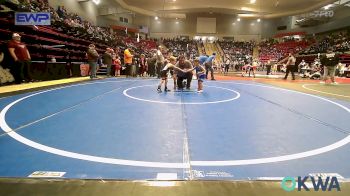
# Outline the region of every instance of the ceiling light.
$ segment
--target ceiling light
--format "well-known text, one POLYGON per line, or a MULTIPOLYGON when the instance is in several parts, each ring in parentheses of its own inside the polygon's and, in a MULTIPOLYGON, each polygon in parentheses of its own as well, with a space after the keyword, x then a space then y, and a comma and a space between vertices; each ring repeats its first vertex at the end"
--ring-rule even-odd
POLYGON ((242 20, 239 18, 237 18, 238 23, 240 21, 242 20))
POLYGON ((279 5, 279 0, 276 0, 275 5, 275 7, 278 7, 279 5))
POLYGON ((325 8, 323 9, 328 10, 331 6, 332 8, 332 4, 329 4, 323 7, 325 8))
POLYGON ((257 11, 251 7, 241 7, 241 11, 245 11, 254 12, 257 11))
POLYGON ((174 22, 177 24, 179 24, 179 21, 174 22))
POLYGON ((238 17, 253 17, 257 18, 261 15, 255 14, 251 14, 246 13, 242 14, 238 14, 238 17))
POLYGON ((176 2, 176 0, 171 0, 174 2, 176 2))
POLYGON ((258 17, 257 22, 261 22, 261 19, 259 18, 258 17))
POLYGON ((93 1, 97 6, 100 2, 100 0, 93 0, 93 1))
POLYGON ((255 4, 256 2, 256 0, 250 0, 251 5, 252 4, 255 4))
POLYGON ((155 20, 158 20, 160 18, 157 16, 155 16, 155 20))

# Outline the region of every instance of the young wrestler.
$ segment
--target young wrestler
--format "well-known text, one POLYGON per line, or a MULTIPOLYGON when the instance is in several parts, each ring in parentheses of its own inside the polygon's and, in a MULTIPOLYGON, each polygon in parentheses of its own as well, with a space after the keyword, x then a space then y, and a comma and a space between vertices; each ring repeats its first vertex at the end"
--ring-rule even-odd
POLYGON ((197 92, 200 93, 204 92, 203 91, 203 81, 206 77, 205 72, 206 71, 204 67, 200 65, 199 57, 198 59, 197 57, 194 61, 194 68, 188 71, 192 71, 195 70, 196 72, 197 77, 198 81, 198 88, 197 92))
POLYGON ((113 62, 115 66, 115 75, 114 73, 115 77, 119 77, 120 76, 121 64, 120 57, 118 56, 116 56, 113 62))
POLYGON ((171 90, 168 90, 167 85, 168 80, 167 77, 168 73, 170 70, 171 69, 175 69, 182 72, 186 72, 185 71, 175 66, 174 64, 176 64, 176 58, 172 56, 169 59, 169 63, 167 64, 166 65, 160 73, 161 79, 160 84, 158 86, 157 90, 160 94, 162 92, 161 89, 162 84, 164 83, 165 87, 164 90, 165 92, 169 92, 171 90))
POLYGON ((258 65, 257 60, 253 60, 253 61, 249 69, 249 78, 250 76, 251 71, 253 74, 254 79, 255 77, 255 70, 257 69, 258 65))

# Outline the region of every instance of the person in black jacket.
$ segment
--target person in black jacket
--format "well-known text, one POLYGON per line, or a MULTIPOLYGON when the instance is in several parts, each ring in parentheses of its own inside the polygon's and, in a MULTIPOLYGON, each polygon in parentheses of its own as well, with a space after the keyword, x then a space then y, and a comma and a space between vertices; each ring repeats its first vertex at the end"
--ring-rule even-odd
POLYGON ((105 53, 103 54, 102 58, 103 64, 107 66, 107 77, 110 77, 111 75, 111 69, 113 61, 113 50, 112 52, 111 48, 107 48, 105 53))
POLYGON ((322 84, 325 84, 328 78, 328 75, 330 75, 331 80, 332 84, 337 84, 339 83, 335 82, 335 68, 336 66, 339 62, 339 54, 335 53, 332 48, 331 47, 327 49, 327 53, 321 57, 321 63, 324 68, 324 70, 323 81, 319 82, 322 84))
POLYGON ((92 79, 97 78, 96 74, 97 70, 97 62, 99 58, 99 55, 95 48, 95 46, 94 44, 90 44, 88 50, 86 54, 88 59, 88 63, 90 68, 90 78, 92 79))

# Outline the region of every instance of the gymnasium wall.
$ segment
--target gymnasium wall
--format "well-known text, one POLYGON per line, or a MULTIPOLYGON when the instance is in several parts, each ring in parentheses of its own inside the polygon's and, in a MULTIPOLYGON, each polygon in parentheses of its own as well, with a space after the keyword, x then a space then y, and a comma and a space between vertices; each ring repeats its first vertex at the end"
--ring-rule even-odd
MULTIPOLYGON (((235 15, 215 14, 206 14, 202 13, 188 14, 186 18, 181 20, 160 18, 157 22, 153 17, 135 14, 137 15, 128 14, 113 16, 99 16, 99 13, 102 14, 110 12, 112 10, 106 10, 104 7, 96 5, 90 1, 80 3, 75 0, 49 0, 49 4, 56 9, 58 5, 63 5, 70 12, 76 13, 80 16, 96 25, 102 26, 119 25, 134 27, 145 26, 149 27, 149 36, 157 38, 163 37, 170 38, 177 37, 181 35, 190 37, 191 38, 197 35, 202 36, 207 36, 212 35, 220 38, 225 37, 235 37, 236 40, 260 40, 261 38, 270 37, 274 35, 276 31, 275 22, 274 20, 263 21, 259 24, 254 20, 242 19, 241 22, 237 22, 235 15), (216 33, 213 34, 197 33, 197 18, 199 17, 216 18, 216 33), (130 24, 126 24, 119 21, 120 16, 128 18, 130 24)), ((117 10, 119 13, 124 11, 117 10)))
POLYGON ((78 1, 74 0, 48 0, 50 6, 51 6, 56 9, 57 9, 58 6, 64 6, 68 12, 76 13, 81 17, 86 20, 90 21, 92 23, 96 25, 98 12, 97 7, 92 1, 88 1, 79 3, 78 1))
POLYGON ((152 17, 144 17, 136 16, 133 22, 139 25, 144 24, 148 24, 150 28, 150 36, 157 38, 162 37, 167 38, 171 38, 181 36, 179 35, 192 37, 197 35, 202 36, 215 36, 220 38, 225 37, 235 37, 236 40, 252 40, 250 39, 259 40, 265 37, 269 37, 273 36, 276 32, 276 20, 263 21, 259 23, 255 20, 247 19, 242 19, 240 22, 236 21, 236 17, 232 15, 223 15, 219 14, 215 15, 195 14, 188 14, 186 18, 181 20, 161 18, 158 20, 156 20, 152 17), (210 34, 201 33, 197 33, 197 17, 216 17, 216 33, 210 34))
POLYGON ((119 17, 111 17, 101 16, 97 16, 97 26, 108 27, 112 26, 110 25, 124 26, 130 28, 138 28, 138 26, 134 25, 133 24, 129 22, 129 23, 120 22, 119 17))
POLYGON ((207 33, 209 34, 216 33, 217 28, 216 22, 216 18, 214 17, 197 17, 196 28, 197 33, 207 33))
POLYGON ((126 26, 130 27, 133 26, 133 19, 134 14, 129 11, 122 8, 119 5, 115 4, 105 4, 98 7, 97 25, 100 26, 107 26, 105 27, 112 25, 126 26), (123 18, 122 22, 119 18, 123 18), (127 19, 127 23, 126 21, 123 20, 127 19))
POLYGON ((287 26, 287 30, 281 31, 278 32, 304 31, 308 33, 306 34, 315 34, 330 31, 347 27, 350 27, 350 22, 349 24, 350 18, 350 7, 344 7, 334 10, 334 16, 324 23, 316 26, 308 27, 300 27, 294 24, 295 17, 287 17, 287 20, 283 21, 282 23, 287 26))
POLYGON ((314 34, 346 27, 349 27, 350 15, 350 7, 343 7, 343 8, 335 10, 335 16, 326 23, 317 26, 302 28, 296 26, 292 16, 272 19, 264 19, 259 24, 256 20, 246 19, 242 18, 240 22, 236 21, 236 17, 233 15, 213 14, 215 15, 207 14, 188 14, 186 19, 178 20, 178 25, 175 19, 165 19, 161 18, 158 22, 153 17, 142 17, 142 19, 135 19, 142 23, 143 18, 147 18, 147 24, 150 28, 150 36, 158 38, 163 37, 168 38, 177 37, 181 35, 192 37, 197 35, 204 36, 215 36, 220 38, 225 37, 235 37, 235 40, 252 40, 250 39, 259 40, 265 38, 271 38, 277 33, 297 31, 304 31, 310 34, 314 34), (212 34, 200 34, 196 32, 197 17, 216 17, 216 33, 212 34), (282 27, 285 26, 286 30, 278 30, 278 27, 282 27))
POLYGON ((152 18, 154 20, 152 17, 140 15, 138 14, 136 14, 133 19, 133 24, 139 26, 145 26, 149 27, 151 26, 151 22, 152 18))
POLYGON ((306 34, 315 34, 330 31, 339 29, 347 27, 350 27, 350 22, 349 24, 350 18, 350 17, 349 17, 341 19, 332 21, 331 21, 327 23, 320 25, 312 27, 302 28, 296 28, 292 30, 295 31, 304 31, 308 33, 306 34))

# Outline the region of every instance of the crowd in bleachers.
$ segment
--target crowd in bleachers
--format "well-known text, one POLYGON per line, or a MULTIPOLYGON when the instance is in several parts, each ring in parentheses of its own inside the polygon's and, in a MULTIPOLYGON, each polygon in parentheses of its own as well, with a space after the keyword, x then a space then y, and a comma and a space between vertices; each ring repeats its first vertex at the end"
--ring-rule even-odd
POLYGON ((253 48, 255 47, 256 43, 252 41, 250 42, 244 42, 226 41, 218 41, 218 42, 224 53, 226 55, 230 56, 231 59, 242 59, 247 57, 251 57, 253 54, 253 48))
MULTIPOLYGON (((6 52, 8 42, 12 37, 13 33, 18 32, 21 36, 29 51, 33 60, 47 62, 52 60, 54 62, 67 62, 68 65, 71 61, 80 62, 86 62, 86 56, 87 46, 92 43, 96 45, 96 50, 100 55, 99 61, 100 67, 102 60, 101 58, 105 51, 113 48, 115 58, 119 57, 123 65, 123 52, 128 46, 133 54, 135 63, 138 63, 142 54, 152 59, 156 43, 154 40, 147 40, 132 38, 123 30, 117 31, 104 27, 94 26, 88 21, 84 20, 78 15, 74 13, 69 13, 62 5, 56 8, 50 7, 47 0, 8 0, 1 4, 1 18, 0 20, 1 26, 0 30, 1 36, 0 42, 1 46, 1 52, 6 52), (16 11, 27 12, 51 12, 51 26, 14 26, 14 14, 16 11), (50 47, 54 45, 58 45, 63 47, 50 47)), ((1 63, 5 68, 9 68, 13 63, 10 55, 6 55, 6 61, 1 63)))
POLYGON ((162 41, 163 43, 172 54, 176 56, 183 55, 185 55, 191 58, 190 56, 192 55, 192 60, 193 58, 193 56, 198 56, 198 51, 197 42, 193 40, 177 38, 173 39, 163 39, 162 41))
POLYGON ((30 0, 20 0, 19 10, 23 11, 40 12, 40 11, 45 12, 51 12, 51 18, 52 27, 55 27, 58 31, 67 33, 66 34, 81 38, 88 40, 97 42, 101 42, 105 44, 124 45, 123 40, 117 36, 115 32, 110 30, 109 28, 94 26, 88 21, 83 19, 77 14, 68 12, 64 6, 58 6, 57 9, 50 7, 47 0, 36 0, 38 1, 30 0))
MULTIPOLYGON (((229 68, 233 70, 240 70, 250 66, 252 62, 257 61, 257 65, 256 70, 263 71, 271 69, 273 73, 286 71, 286 65, 277 63, 285 58, 290 53, 297 55, 298 70, 297 71, 302 77, 315 79, 321 77, 322 70, 322 66, 317 57, 318 53, 324 54, 329 47, 333 48, 335 52, 340 53, 349 52, 349 36, 345 33, 339 33, 337 34, 329 35, 321 37, 318 37, 318 42, 312 39, 298 38, 294 38, 293 36, 276 39, 265 40, 257 44, 254 42, 244 42, 222 41, 218 41, 224 53, 224 65, 221 66, 223 70, 226 66, 226 70, 229 68), (253 53, 253 48, 256 47, 259 51, 259 58, 254 60, 252 57, 253 53), (308 62, 302 61, 304 54, 314 54, 307 59, 308 62)), ((336 68, 336 76, 348 76, 350 60, 349 56, 344 55, 340 55, 340 63, 336 68)), ((227 71, 221 71, 226 74, 227 71)), ((268 74, 272 72, 267 71, 268 74)))
POLYGON ((336 52, 345 52, 350 50, 350 35, 347 33, 340 32, 340 33, 331 34, 324 36, 314 38, 317 39, 314 41, 315 43, 311 45, 303 51, 302 50, 301 54, 312 54, 325 53, 328 47, 333 47, 336 52))
POLYGON ((268 40, 264 41, 259 44, 259 57, 262 61, 273 60, 277 61, 285 57, 291 52, 291 53, 296 54, 304 50, 310 44, 306 41, 302 40, 292 40, 288 39, 290 40, 284 40, 281 42, 277 42, 273 40, 268 40))
MULTIPOLYGON (((68 64, 73 61, 78 62, 86 62, 86 55, 87 47, 90 43, 96 45, 96 51, 100 56, 98 59, 99 66, 103 65, 102 57, 108 50, 114 59, 119 59, 122 66, 124 63, 124 51, 129 48, 133 58, 133 62, 139 70, 144 70, 141 65, 142 63, 153 64, 156 62, 157 44, 156 40, 150 40, 138 39, 136 42, 136 36, 132 37, 122 30, 114 30, 110 28, 96 26, 74 13, 68 12, 64 6, 52 7, 48 4, 48 0, 7 0, 6 3, 1 5, 0 33, 2 38, 0 41, 2 52, 7 41, 11 39, 12 34, 18 32, 29 50, 31 56, 34 60, 66 62, 68 64), (38 12, 41 11, 50 12, 52 17, 51 26, 14 26, 14 11, 38 12), (49 47, 56 44, 65 46, 61 48, 49 47)), ((218 70, 227 73, 229 68, 239 70, 255 61, 260 65, 256 70, 264 70, 269 61, 277 62, 285 57, 288 53, 299 54, 311 54, 324 53, 327 48, 333 47, 336 52, 345 52, 350 50, 349 44, 350 38, 348 33, 341 32, 336 34, 331 34, 324 36, 317 36, 311 39, 287 37, 278 40, 273 39, 262 41, 259 44, 253 41, 247 42, 225 41, 217 41, 223 51, 221 65, 212 65, 218 70), (259 59, 252 59, 254 47, 259 49, 259 59)), ((199 56, 198 47, 203 42, 180 38, 174 39, 161 39, 160 42, 168 49, 161 51, 167 56, 173 55, 176 56, 185 55, 188 59, 192 60, 197 56, 199 56)), ((339 69, 340 76, 344 70, 348 69, 349 59, 341 57, 344 66, 339 65, 339 69)), ((155 76, 156 71, 151 68, 147 75, 155 76)), ((319 70, 316 66, 310 66, 315 73, 319 70)), ((300 65, 298 70, 305 75, 302 70, 300 65)), ((140 71, 138 75, 144 75, 144 71, 140 71)), ((6 61, 1 64, 6 64, 6 61)))

